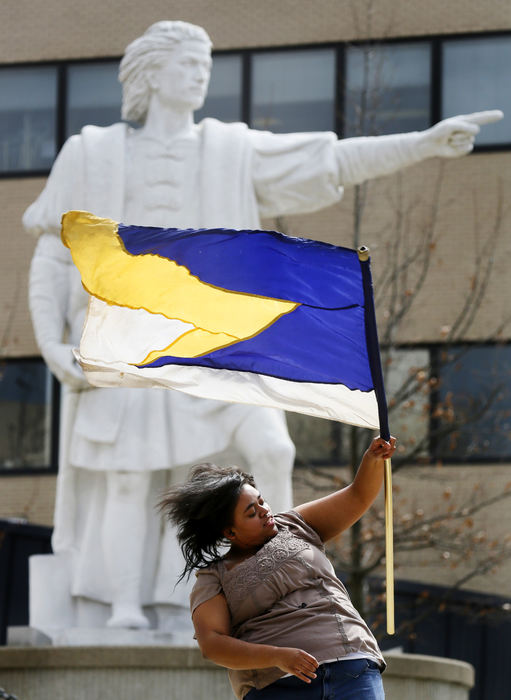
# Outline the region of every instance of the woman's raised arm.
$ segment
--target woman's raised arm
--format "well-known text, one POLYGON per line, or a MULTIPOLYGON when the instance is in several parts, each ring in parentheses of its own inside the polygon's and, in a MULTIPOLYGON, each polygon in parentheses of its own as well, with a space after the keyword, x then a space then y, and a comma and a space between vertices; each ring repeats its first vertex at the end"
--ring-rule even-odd
POLYGON ((298 506, 294 510, 300 514, 304 519, 319 535, 324 542, 334 537, 350 527, 364 514, 377 497, 383 481, 384 467, 384 460, 391 457, 395 450, 396 439, 391 437, 389 443, 379 437, 374 438, 363 457, 355 478, 350 485, 325 497, 298 506))

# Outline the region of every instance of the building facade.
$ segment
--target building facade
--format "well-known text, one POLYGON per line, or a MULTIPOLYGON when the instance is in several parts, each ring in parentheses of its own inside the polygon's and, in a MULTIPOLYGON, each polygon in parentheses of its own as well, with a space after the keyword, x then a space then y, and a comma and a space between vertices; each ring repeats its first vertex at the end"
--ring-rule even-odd
MULTIPOLYGON (((396 518, 412 544, 397 557, 398 577, 444 585, 455 583, 473 568, 473 546, 479 545, 480 567, 464 586, 485 593, 507 595, 511 561, 496 568, 499 556, 505 559, 509 501, 500 498, 511 484, 511 354, 508 294, 511 269, 511 213, 507 201, 511 185, 511 84, 507 68, 511 62, 511 12, 508 2, 389 0, 282 0, 160 1, 114 0, 110 3, 46 0, 43 11, 35 11, 32 2, 7 0, 0 8, 0 200, 2 211, 0 273, 0 518, 23 518, 35 524, 52 525, 58 438, 58 387, 45 368, 34 339, 27 303, 28 270, 35 242, 21 228, 21 214, 40 192, 52 163, 65 139, 88 123, 106 125, 119 119, 120 88, 116 80, 117 63, 126 45, 159 19, 180 19, 204 26, 214 42, 214 65, 209 96, 201 115, 248 122, 253 127, 281 132, 334 130, 341 138, 427 129, 442 118, 487 109, 502 109, 509 118, 483 129, 473 155, 449 162, 429 161, 364 187, 348 189, 341 203, 316 214, 266 222, 267 227, 350 247, 363 243, 371 248, 380 329, 391 409, 391 427, 403 446, 396 481, 396 518), (457 518, 449 537, 435 518, 449 510, 457 518), (479 508, 485 500, 494 501, 491 507, 479 508)), ((300 467, 314 465, 343 472, 349 461, 349 430, 326 422, 289 415, 289 423, 298 448, 296 498, 310 491, 310 481, 300 467)))

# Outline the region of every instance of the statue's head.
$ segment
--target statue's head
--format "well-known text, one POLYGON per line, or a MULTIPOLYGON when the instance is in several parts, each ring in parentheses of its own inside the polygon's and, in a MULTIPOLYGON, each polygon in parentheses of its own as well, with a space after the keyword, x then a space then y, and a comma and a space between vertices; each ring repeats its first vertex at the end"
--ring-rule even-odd
MULTIPOLYGON (((137 123, 144 123, 146 118, 152 93, 158 80, 158 72, 168 66, 172 69, 173 60, 180 63, 185 72, 190 65, 190 71, 199 60, 204 67, 206 59, 210 61, 212 43, 206 31, 201 27, 181 21, 160 21, 150 26, 146 32, 128 45, 120 64, 119 77, 123 89, 122 118, 137 123)), ((199 90, 195 100, 196 104, 190 104, 190 108, 197 109, 202 105, 207 87, 207 82, 199 90)), ((203 76, 206 71, 209 80, 209 72, 203 67, 203 76)), ((173 86, 169 84, 168 89, 172 90, 173 86)), ((175 91, 179 91, 178 84, 175 91)))

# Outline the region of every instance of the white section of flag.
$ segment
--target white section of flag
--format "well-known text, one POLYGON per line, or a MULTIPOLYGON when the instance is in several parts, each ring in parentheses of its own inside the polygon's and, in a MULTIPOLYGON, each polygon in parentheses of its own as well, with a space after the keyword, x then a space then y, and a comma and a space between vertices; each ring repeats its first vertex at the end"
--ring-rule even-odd
POLYGON ((334 420, 371 429, 378 429, 379 423, 377 402, 374 391, 366 392, 351 390, 343 385, 300 382, 235 370, 217 369, 195 366, 172 365, 139 368, 124 362, 106 362, 84 354, 84 347, 74 352, 82 367, 89 381, 93 386, 110 387, 126 386, 135 387, 155 387, 179 390, 195 396, 238 403, 262 405, 334 420))
POLYGON ((184 334, 196 328, 193 324, 176 319, 170 319, 162 315, 149 312, 144 309, 133 309, 110 304, 91 295, 79 351, 86 357, 101 357, 106 363, 117 361, 128 363, 141 364, 151 351, 163 350, 184 334))

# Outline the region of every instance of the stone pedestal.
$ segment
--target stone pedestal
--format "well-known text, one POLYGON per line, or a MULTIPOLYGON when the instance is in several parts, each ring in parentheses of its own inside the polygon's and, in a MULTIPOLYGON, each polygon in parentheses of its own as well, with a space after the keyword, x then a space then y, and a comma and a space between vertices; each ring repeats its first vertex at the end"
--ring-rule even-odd
MULTIPOLYGON (((111 646, 53 647, 0 647, 0 675, 2 687, 22 700, 114 700, 141 700, 232 700, 233 696, 225 670, 203 659, 198 648, 163 646, 111 646)), ((465 662, 421 655, 391 654, 386 656, 388 667, 383 677, 387 697, 391 700, 467 700, 474 681, 474 669, 465 662)))
POLYGON ((151 626, 149 630, 111 629, 106 627, 111 611, 110 605, 79 596, 71 596, 72 557, 68 552, 48 555, 34 555, 29 558, 29 628, 12 628, 8 630, 8 643, 22 646, 34 643, 25 635, 38 632, 45 636, 48 644, 56 646, 128 645, 141 646, 148 644, 186 646, 192 642, 194 634, 188 604, 181 606, 166 604, 155 604, 143 607, 143 611, 151 626))
POLYGON ((439 657, 408 654, 384 654, 388 666, 383 676, 383 680, 386 696, 390 700, 468 700, 470 691, 474 685, 475 677, 474 668, 466 662, 439 657))
POLYGON ((197 648, 198 646, 193 637, 193 631, 187 628, 183 631, 167 632, 151 629, 142 630, 132 629, 89 628, 85 627, 63 629, 49 628, 42 630, 29 627, 9 627, 7 631, 7 645, 11 647, 49 646, 58 647, 141 647, 149 646, 197 648))

